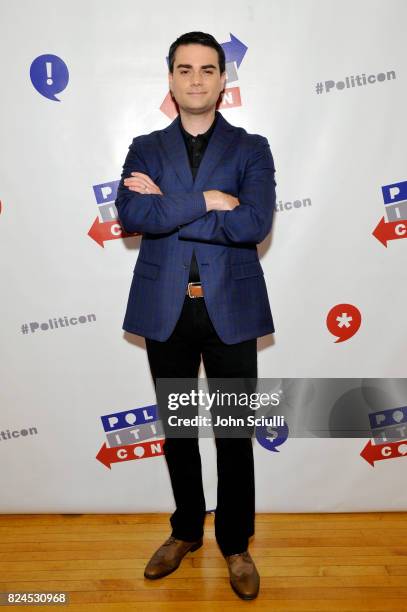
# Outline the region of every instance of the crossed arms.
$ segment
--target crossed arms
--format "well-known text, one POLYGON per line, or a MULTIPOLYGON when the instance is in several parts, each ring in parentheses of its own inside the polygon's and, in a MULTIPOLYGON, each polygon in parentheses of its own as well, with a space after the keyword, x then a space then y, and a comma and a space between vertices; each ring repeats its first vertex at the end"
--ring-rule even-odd
POLYGON ((157 234, 170 232, 178 228, 179 238, 228 245, 239 243, 260 243, 267 235, 271 229, 276 196, 275 191, 274 164, 267 138, 262 138, 248 161, 237 199, 231 195, 218 190, 198 191, 187 192, 183 191, 162 193, 160 189, 149 177, 146 165, 140 154, 140 141, 136 137, 130 146, 124 165, 115 203, 122 226, 129 233, 139 232, 157 234))

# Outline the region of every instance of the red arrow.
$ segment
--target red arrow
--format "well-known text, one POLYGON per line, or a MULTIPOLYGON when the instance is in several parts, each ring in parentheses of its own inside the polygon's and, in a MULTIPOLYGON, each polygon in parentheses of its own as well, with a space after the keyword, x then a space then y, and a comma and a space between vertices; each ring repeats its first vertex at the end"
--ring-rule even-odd
POLYGON ((387 242, 390 240, 394 240, 398 239, 407 238, 407 220, 393 221, 386 223, 384 217, 382 217, 372 234, 374 236, 387 248, 387 242))
POLYGON ((370 439, 360 454, 368 463, 374 467, 375 460, 376 461, 395 458, 405 456, 407 455, 407 440, 392 442, 376 445, 372 444, 370 439))
POLYGON ((126 461, 163 455, 164 454, 163 445, 165 438, 136 444, 113 447, 107 447, 105 442, 101 448, 95 458, 99 461, 111 470, 111 464, 126 461))
POLYGON ((139 235, 138 233, 130 234, 124 231, 120 224, 118 220, 114 221, 105 222, 101 223, 98 217, 96 217, 94 222, 88 233, 91 238, 101 246, 104 248, 104 241, 113 240, 130 236, 134 236, 139 235))

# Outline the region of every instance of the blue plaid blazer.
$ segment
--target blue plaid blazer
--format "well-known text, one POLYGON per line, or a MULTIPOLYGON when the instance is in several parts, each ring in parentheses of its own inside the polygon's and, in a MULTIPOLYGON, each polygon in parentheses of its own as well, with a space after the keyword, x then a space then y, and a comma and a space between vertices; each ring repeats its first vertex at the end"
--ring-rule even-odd
POLYGON ((194 181, 180 127, 179 114, 167 128, 133 138, 125 160, 115 203, 121 225, 129 233, 139 232, 143 234, 138 257, 134 269, 123 326, 123 330, 162 342, 169 338, 180 316, 185 297, 192 253, 195 249, 207 310, 217 333, 224 343, 231 344, 275 332, 263 270, 259 261, 256 245, 263 241, 271 229, 276 196, 273 159, 268 141, 264 136, 248 133, 242 128, 233 126, 217 111, 219 116, 194 181), (240 204, 232 211, 207 211, 203 191, 214 189, 222 191, 238 197, 240 204), (163 194, 140 194, 128 189, 122 182, 134 171, 145 173, 159 186, 163 194))

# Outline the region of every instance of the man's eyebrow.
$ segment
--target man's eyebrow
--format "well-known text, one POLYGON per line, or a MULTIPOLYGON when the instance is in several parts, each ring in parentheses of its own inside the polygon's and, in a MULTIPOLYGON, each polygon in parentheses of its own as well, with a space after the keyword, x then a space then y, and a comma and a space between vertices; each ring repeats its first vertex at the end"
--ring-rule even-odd
MULTIPOLYGON (((190 64, 179 64, 175 67, 178 68, 192 68, 192 65, 190 64)), ((200 67, 204 69, 208 68, 212 68, 216 70, 216 66, 212 64, 206 64, 208 65, 203 65, 200 67)))

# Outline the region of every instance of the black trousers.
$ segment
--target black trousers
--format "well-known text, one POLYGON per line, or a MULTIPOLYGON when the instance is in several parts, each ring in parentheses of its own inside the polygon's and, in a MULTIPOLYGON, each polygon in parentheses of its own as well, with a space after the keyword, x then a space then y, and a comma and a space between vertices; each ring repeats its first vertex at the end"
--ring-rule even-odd
MULTIPOLYGON (((207 378, 238 377, 257 379, 257 338, 230 345, 223 343, 215 331, 207 311, 204 298, 192 299, 186 296, 180 317, 173 332, 167 341, 162 342, 146 338, 146 346, 151 373, 155 384, 157 378, 197 378, 202 355, 207 378)), ((215 437, 217 453, 217 505, 215 513, 215 536, 222 553, 226 555, 247 551, 249 537, 254 534, 255 512, 255 497, 253 443, 252 437, 237 438, 215 437)), ((173 537, 193 542, 203 536, 206 506, 203 488, 201 459, 197 437, 174 438, 166 436, 163 449, 170 476, 176 509, 170 518, 173 537)))

